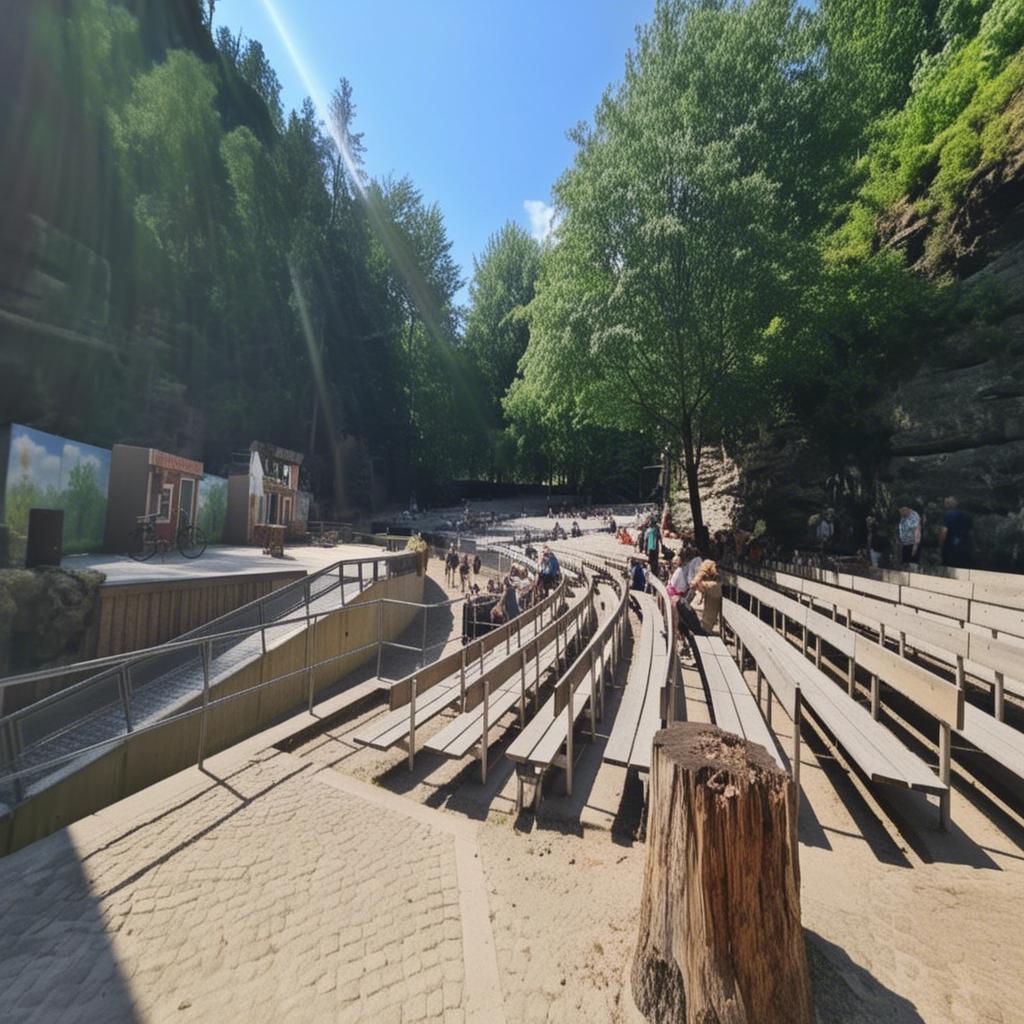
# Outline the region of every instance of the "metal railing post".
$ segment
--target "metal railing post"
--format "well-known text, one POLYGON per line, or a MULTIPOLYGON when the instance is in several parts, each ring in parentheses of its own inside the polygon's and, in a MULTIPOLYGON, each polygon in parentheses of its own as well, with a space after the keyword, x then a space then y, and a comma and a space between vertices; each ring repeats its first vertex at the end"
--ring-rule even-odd
POLYGON ((465 712, 466 696, 466 647, 464 646, 461 651, 460 668, 460 712, 465 712))
POLYGON ((420 668, 426 663, 427 635, 427 621, 429 613, 428 607, 424 605, 423 612, 423 620, 421 638, 421 647, 420 668))
POLYGON ((359 593, 361 593, 364 585, 363 580, 363 568, 364 564, 362 560, 357 563, 358 573, 358 581, 359 593))
POLYGON ((384 601, 380 600, 378 604, 378 641, 377 664, 377 677, 380 678, 382 665, 382 655, 384 643, 383 636, 383 615, 384 601))
POLYGON ((415 718, 416 699, 418 686, 418 677, 413 677, 411 681, 410 704, 410 725, 408 745, 408 766, 411 772, 414 766, 416 725, 415 718))
POLYGON ((338 562, 339 587, 341 595, 340 602, 343 608, 345 605, 345 595, 344 566, 343 562, 338 562))
POLYGON ((208 712, 210 690, 211 644, 209 640, 201 645, 201 653, 203 676, 202 711, 200 721, 200 731, 198 749, 198 767, 202 770, 204 764, 207 734, 208 712))
POLYGON ((315 681, 316 672, 314 666, 316 658, 315 633, 317 618, 313 616, 311 624, 307 625, 307 637, 306 652, 308 696, 308 710, 311 715, 314 703, 315 681))
POLYGON ((131 708, 131 697, 130 666, 126 664, 121 666, 119 673, 119 687, 126 724, 126 731, 130 734, 133 730, 133 724, 131 708))

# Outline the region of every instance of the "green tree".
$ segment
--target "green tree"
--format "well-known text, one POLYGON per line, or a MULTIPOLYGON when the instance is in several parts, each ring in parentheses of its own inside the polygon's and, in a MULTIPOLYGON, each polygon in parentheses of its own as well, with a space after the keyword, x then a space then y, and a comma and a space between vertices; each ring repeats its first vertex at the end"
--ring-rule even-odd
POLYGON ((540 244, 514 222, 507 222, 500 230, 489 238, 482 254, 474 259, 474 274, 469 289, 469 306, 465 321, 464 343, 471 352, 489 392, 490 401, 496 413, 500 410, 500 401, 512 383, 529 340, 529 327, 524 309, 533 299, 540 266, 540 244))
POLYGON ((552 418, 571 410, 576 419, 639 433, 654 447, 678 451, 684 465, 694 526, 699 536, 704 526, 697 474, 705 445, 736 429, 759 411, 761 369, 771 350, 764 338, 785 305, 807 252, 792 226, 800 220, 800 196, 781 185, 782 169, 799 164, 800 135, 778 136, 778 121, 803 117, 805 84, 790 71, 807 46, 803 20, 786 0, 758 0, 745 6, 708 2, 659 2, 651 25, 640 31, 636 50, 628 56, 623 85, 605 95, 592 125, 574 132, 578 149, 574 165, 558 182, 555 193, 563 219, 530 310, 531 340, 524 362, 523 391, 552 418))

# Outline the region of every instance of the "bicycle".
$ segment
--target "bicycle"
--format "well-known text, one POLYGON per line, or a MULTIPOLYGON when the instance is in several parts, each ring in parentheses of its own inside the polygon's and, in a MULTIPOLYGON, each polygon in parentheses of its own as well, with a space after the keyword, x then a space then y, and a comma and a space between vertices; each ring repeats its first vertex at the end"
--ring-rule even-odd
MULTIPOLYGON (((162 558, 171 547, 172 541, 159 536, 156 530, 155 523, 159 513, 153 513, 148 515, 137 517, 138 527, 130 534, 129 557, 137 561, 146 561, 159 551, 162 558)), ((182 512, 180 516, 180 523, 174 541, 183 557, 193 559, 200 557, 206 551, 207 541, 202 529, 190 523, 186 514, 182 512)))

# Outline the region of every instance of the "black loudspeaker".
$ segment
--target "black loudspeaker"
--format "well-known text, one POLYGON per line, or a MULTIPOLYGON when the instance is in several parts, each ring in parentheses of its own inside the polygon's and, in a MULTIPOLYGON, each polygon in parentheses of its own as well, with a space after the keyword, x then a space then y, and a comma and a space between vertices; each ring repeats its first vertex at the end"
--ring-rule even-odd
POLYGON ((29 512, 25 567, 53 566, 58 568, 61 564, 64 511, 59 509, 31 508, 29 512))

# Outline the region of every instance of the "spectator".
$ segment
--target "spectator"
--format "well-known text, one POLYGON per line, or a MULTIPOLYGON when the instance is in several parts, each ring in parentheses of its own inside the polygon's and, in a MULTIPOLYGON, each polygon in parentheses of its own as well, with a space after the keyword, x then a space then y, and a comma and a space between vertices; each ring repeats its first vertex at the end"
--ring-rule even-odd
POLYGON ((661 537, 659 528, 652 517, 644 535, 644 543, 647 554, 651 572, 656 576, 658 572, 658 565, 661 542, 661 537))
POLYGON ((476 554, 473 561, 473 572, 474 576, 478 576, 482 565, 480 554, 476 554))
POLYGON ((834 522, 834 510, 831 508, 827 508, 820 518, 815 533, 817 545, 820 551, 824 553, 831 548, 835 533, 834 522))
POLYGON ((941 553, 943 565, 956 568, 968 568, 970 560, 970 535, 972 524, 970 515, 958 507, 958 501, 951 496, 944 500, 943 524, 940 530, 941 553))
POLYGON ((723 598, 721 584, 718 577, 717 564, 711 560, 704 560, 691 585, 686 603, 692 604, 695 612, 705 633, 710 633, 717 627, 720 617, 723 598))
POLYGON ((900 518, 898 526, 898 533, 901 550, 901 563, 910 566, 916 566, 919 559, 922 531, 921 516, 905 501, 899 508, 900 518))
POLYGON ((560 567, 557 558, 547 545, 544 545, 540 567, 540 578, 542 587, 545 593, 549 592, 555 584, 560 574, 560 567))
POLYGON ((690 545, 683 550, 682 556, 683 574, 682 581, 683 585, 679 589, 681 594, 685 596, 688 591, 702 564, 702 559, 698 551, 694 546, 690 545))
POLYGON ((519 615, 520 611, 518 603, 516 589, 511 579, 506 576, 504 590, 501 604, 504 612, 505 621, 509 621, 519 615))
POLYGON ((638 558, 631 561, 632 567, 630 573, 630 585, 631 589, 644 592, 647 588, 647 575, 642 562, 638 558))
POLYGON ((868 549, 871 565, 876 568, 882 567, 889 544, 888 538, 885 533, 880 527, 875 517, 869 515, 867 519, 868 549))

